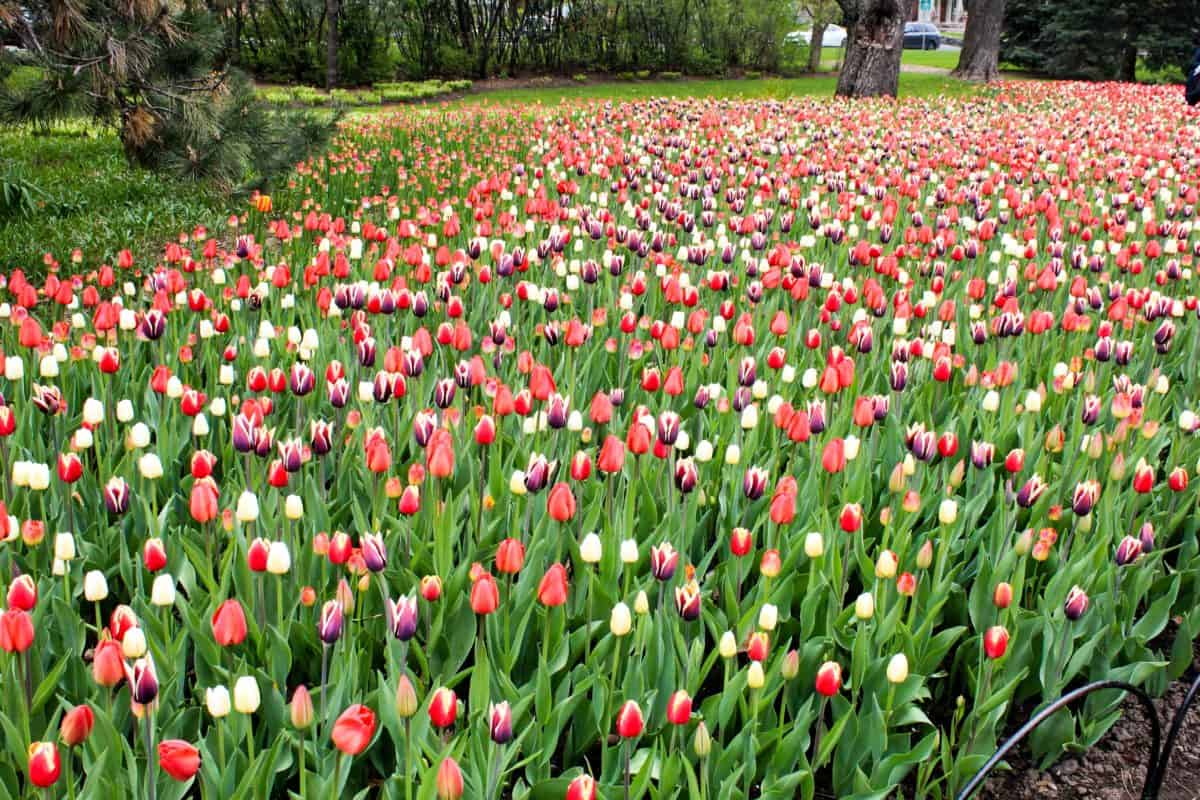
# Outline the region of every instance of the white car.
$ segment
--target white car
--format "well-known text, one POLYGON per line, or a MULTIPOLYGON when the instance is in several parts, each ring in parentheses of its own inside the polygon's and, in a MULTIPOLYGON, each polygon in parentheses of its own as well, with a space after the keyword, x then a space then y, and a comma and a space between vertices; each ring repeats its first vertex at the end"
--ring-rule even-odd
MULTIPOLYGON (((824 32, 821 43, 823 48, 837 48, 845 46, 848 34, 845 28, 837 25, 828 25, 824 32)), ((791 32, 785 37, 787 42, 798 44, 811 44, 812 29, 791 32)))

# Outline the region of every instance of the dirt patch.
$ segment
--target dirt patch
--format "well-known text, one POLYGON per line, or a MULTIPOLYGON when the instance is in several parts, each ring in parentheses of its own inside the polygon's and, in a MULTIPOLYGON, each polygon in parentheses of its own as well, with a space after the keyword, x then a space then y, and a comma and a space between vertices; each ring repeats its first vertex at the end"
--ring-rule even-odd
MULTIPOLYGON (((1036 798, 1048 800, 1073 800, 1078 797, 1093 800, 1127 800, 1140 797, 1151 744, 1151 727, 1138 701, 1128 696, 1122 705, 1122 717, 1099 742, 1087 752, 1065 758, 1044 772, 1038 770, 1027 749, 1019 747, 1016 754, 1008 759, 1012 771, 994 773, 976 796, 982 800, 1011 800, 1015 798, 1036 798)), ((1195 703, 1191 709, 1178 737, 1159 796, 1163 800, 1195 800, 1200 797, 1200 703, 1195 703)), ((1154 701, 1163 727, 1163 740, 1192 682, 1200 672, 1200 659, 1194 654, 1193 665, 1181 679, 1173 682, 1162 697, 1154 701)))

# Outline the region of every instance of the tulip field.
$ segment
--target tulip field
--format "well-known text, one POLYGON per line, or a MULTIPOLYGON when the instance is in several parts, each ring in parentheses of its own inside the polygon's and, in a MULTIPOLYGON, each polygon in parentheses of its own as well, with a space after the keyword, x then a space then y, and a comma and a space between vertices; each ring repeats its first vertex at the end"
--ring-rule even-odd
MULTIPOLYGON (((289 183, 240 203, 221 226, 189 230, 152 257, 125 251, 110 265, 65 252, 41 265, 6 265, 0 310, 0 587, 0 798, 529 798, 949 798, 959 791, 1012 728, 1074 684, 1113 677, 1160 692, 1189 666, 1200 626, 1196 472, 1200 469, 1199 118, 1169 86, 1004 83, 973 97, 882 101, 686 99, 425 107, 343 121, 330 152, 299 165, 289 183)), ((1121 694, 1109 690, 1051 718, 1028 742, 1035 765, 1093 745, 1118 719, 1121 694)))

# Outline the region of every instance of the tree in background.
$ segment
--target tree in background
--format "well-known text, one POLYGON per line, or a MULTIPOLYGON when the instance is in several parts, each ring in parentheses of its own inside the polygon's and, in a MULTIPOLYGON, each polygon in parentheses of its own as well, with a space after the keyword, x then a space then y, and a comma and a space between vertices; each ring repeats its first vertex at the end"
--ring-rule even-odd
POLYGON ((1007 0, 1001 53, 1004 60, 1051 77, 1135 81, 1140 59, 1149 70, 1169 70, 1174 80, 1182 80, 1182 71, 1191 52, 1190 36, 1200 25, 1200 4, 1193 0, 1007 0))
POLYGON ((836 90, 836 95, 849 97, 896 96, 898 92, 905 8, 901 0, 838 0, 844 14, 848 32, 846 51, 836 90))
POLYGON ((981 81, 993 81, 999 77, 999 55, 1005 12, 1005 0, 974 0, 970 5, 963 43, 958 63, 953 75, 963 79, 981 81))
POLYGON ((812 33, 809 52, 808 72, 820 72, 823 41, 823 37, 829 25, 834 24, 841 20, 843 13, 837 0, 800 0, 799 7, 812 20, 812 33))
POLYGON ((197 179, 209 179, 230 190, 254 188, 288 171, 312 149, 326 144, 333 122, 297 112, 268 111, 255 97, 252 84, 238 73, 214 66, 223 48, 222 32, 206 9, 191 9, 161 0, 0 0, 0 34, 15 35, 41 72, 41 80, 20 89, 5 89, 0 96, 0 119, 15 123, 41 123, 81 113, 116 126, 128 162, 197 179))

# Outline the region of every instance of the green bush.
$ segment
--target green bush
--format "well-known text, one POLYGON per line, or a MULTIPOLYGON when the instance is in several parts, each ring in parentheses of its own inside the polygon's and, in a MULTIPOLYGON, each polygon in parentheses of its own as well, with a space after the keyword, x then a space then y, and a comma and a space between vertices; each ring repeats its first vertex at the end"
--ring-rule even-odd
POLYGON ((749 80, 756 80, 762 78, 762 72, 757 70, 748 70, 743 73, 743 78, 749 80))
POLYGON ((589 79, 588 75, 581 73, 574 74, 571 78, 575 81, 579 83, 586 83, 589 79))
POLYGON ((634 73, 635 77, 639 80, 648 80, 651 76, 651 71, 644 69, 643 70, 639 70, 634 73))
POLYGON ((620 71, 615 74, 616 80, 626 81, 630 81, 634 80, 635 76, 632 71, 620 71))
POLYGON ((675 71, 664 71, 657 74, 658 79, 666 81, 673 81, 680 80, 683 76, 681 72, 675 71))

